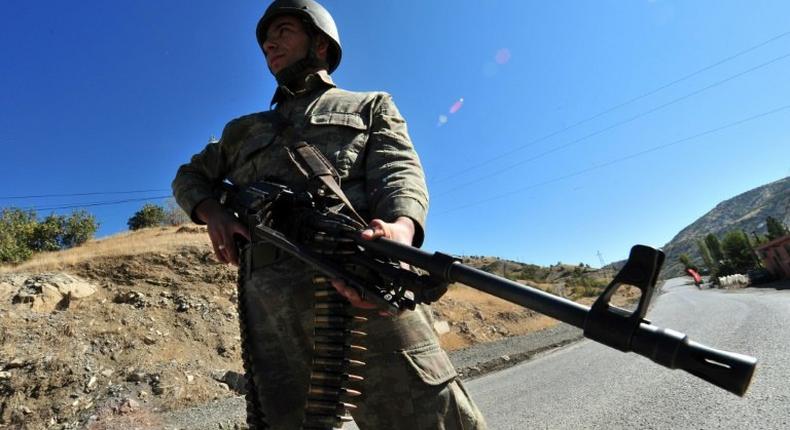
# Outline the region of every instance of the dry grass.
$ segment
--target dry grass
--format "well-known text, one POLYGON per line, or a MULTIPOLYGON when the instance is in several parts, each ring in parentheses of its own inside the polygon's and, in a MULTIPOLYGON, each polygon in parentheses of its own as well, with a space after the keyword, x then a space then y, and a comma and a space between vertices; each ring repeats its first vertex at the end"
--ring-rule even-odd
POLYGON ((204 228, 194 227, 189 227, 190 231, 174 235, 180 227, 158 227, 126 232, 87 242, 81 246, 61 251, 49 252, 34 255, 31 259, 18 265, 0 265, 0 273, 44 271, 58 271, 70 266, 96 258, 131 256, 153 251, 166 253, 180 247, 191 245, 209 245, 209 240, 204 228))
POLYGON ((444 348, 450 351, 470 346, 474 344, 493 341, 511 336, 517 336, 544 329, 555 325, 557 321, 549 317, 538 314, 521 306, 482 292, 461 284, 455 284, 441 300, 432 305, 439 319, 449 321, 452 326, 451 331, 440 336, 441 343, 444 348))
MULTIPOLYGON (((92 296, 70 302, 68 308, 45 315, 27 305, 11 303, 18 284, 0 282, 0 357, 20 358, 31 365, 14 370, 14 383, 26 387, 7 402, 7 412, 23 404, 35 412, 25 417, 25 428, 45 428, 57 407, 61 417, 75 417, 76 411, 71 405, 78 400, 80 409, 97 417, 81 427, 95 430, 136 428, 143 429, 164 428, 159 411, 194 406, 234 394, 211 376, 220 368, 242 374, 240 335, 236 312, 236 269, 204 257, 213 254, 204 228, 189 226, 145 229, 91 241, 77 248, 38 255, 18 266, 0 266, 0 274, 11 272, 67 272, 90 281, 98 288, 92 296), (152 394, 152 383, 126 381, 133 371, 161 377, 163 394, 152 394), (141 294, 143 306, 115 299, 131 292, 141 294), (82 388, 93 375, 99 379, 95 392, 88 393, 82 388), (103 388, 111 384, 125 386, 123 398, 103 388), (140 400, 133 406, 121 407, 125 398, 140 400), (183 311, 175 307, 178 301, 191 306, 183 311), (46 393, 35 398, 24 393, 46 393), (114 370, 105 376, 102 370, 114 370)), ((553 319, 463 285, 453 285, 443 298, 432 306, 437 321, 446 322, 448 331, 441 336, 442 346, 451 350, 537 331, 558 323, 553 319)), ((557 293, 557 284, 527 282, 546 291, 557 293)), ((586 297, 581 300, 589 305, 594 298, 586 297)))

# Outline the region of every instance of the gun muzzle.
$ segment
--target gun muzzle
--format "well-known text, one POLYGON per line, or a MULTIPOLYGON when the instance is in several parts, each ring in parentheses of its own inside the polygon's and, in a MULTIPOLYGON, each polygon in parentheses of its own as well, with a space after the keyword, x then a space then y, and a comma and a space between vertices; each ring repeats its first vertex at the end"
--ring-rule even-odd
POLYGON ((687 335, 670 329, 666 329, 642 323, 634 335, 631 344, 632 351, 644 356, 659 364, 672 369, 682 369, 708 382, 742 397, 746 393, 755 370, 757 361, 754 357, 715 349, 690 340, 687 335))

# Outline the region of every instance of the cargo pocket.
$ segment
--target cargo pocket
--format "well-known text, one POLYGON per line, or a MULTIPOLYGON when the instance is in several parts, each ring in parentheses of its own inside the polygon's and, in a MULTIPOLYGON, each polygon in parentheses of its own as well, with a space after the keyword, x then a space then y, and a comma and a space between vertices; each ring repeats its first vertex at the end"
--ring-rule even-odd
POLYGON ((428 345, 403 351, 401 353, 420 379, 425 383, 432 386, 436 386, 444 384, 458 376, 457 373, 446 352, 438 345, 438 344, 432 343, 428 345))
POLYGON ((364 146, 367 140, 368 126, 360 114, 351 112, 322 112, 311 114, 309 120, 311 127, 304 132, 308 142, 320 149, 325 156, 330 160, 342 177, 346 176, 352 166, 357 160, 360 151, 364 146))

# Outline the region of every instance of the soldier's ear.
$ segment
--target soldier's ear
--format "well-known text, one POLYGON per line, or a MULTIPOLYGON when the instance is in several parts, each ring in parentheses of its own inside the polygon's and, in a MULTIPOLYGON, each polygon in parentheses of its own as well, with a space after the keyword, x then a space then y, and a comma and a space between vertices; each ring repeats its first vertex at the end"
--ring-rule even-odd
POLYGON ((329 43, 327 39, 324 35, 319 34, 315 37, 314 46, 314 50, 318 58, 326 61, 328 55, 329 43))

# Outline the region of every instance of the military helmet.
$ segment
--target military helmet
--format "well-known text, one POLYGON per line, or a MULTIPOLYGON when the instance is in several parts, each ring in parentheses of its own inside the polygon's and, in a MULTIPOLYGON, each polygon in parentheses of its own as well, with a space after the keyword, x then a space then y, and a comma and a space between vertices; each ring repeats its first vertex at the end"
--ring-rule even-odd
POLYGON ((301 18, 329 39, 329 47, 327 57, 329 68, 328 72, 332 73, 340 63, 342 52, 339 35, 336 25, 331 15, 324 7, 314 0, 275 0, 268 7, 258 22, 256 32, 257 40, 262 50, 268 28, 274 18, 283 15, 295 15, 301 18))

